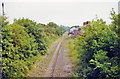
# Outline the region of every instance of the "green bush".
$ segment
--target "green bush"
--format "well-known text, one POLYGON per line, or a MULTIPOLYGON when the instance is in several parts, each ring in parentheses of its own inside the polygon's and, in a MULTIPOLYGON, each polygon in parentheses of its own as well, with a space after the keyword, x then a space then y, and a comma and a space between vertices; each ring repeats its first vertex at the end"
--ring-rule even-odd
POLYGON ((101 19, 97 19, 95 22, 94 20, 89 24, 89 28, 88 26, 82 28, 85 32, 86 33, 82 33, 82 36, 78 36, 76 40, 75 41, 75 45, 76 45, 75 49, 76 49, 79 56, 78 55, 80 65, 77 69, 77 72, 79 76, 87 78, 99 77, 100 78, 115 77, 119 77, 120 75, 119 63, 120 57, 119 53, 120 51, 120 46, 119 42, 120 40, 119 36, 120 33, 118 32, 120 28, 120 20, 118 20, 120 15, 115 15, 114 12, 112 13, 111 14, 113 18, 113 21, 111 25, 106 25, 104 21, 101 19))
POLYGON ((19 75, 23 76, 24 75, 20 75, 24 73, 25 76, 25 74, 24 70, 26 69, 27 73, 29 71, 27 70, 28 68, 25 63, 27 62, 25 60, 29 58, 30 56, 31 58, 31 54, 36 55, 37 52, 38 54, 38 51, 35 46, 34 48, 33 45, 36 46, 37 44, 38 43, 34 43, 35 39, 31 37, 27 34, 28 33, 24 31, 24 27, 19 25, 20 24, 13 23, 15 24, 12 24, 8 26, 3 27, 2 30, 2 42, 3 40, 2 47, 2 56, 3 72, 2 70, 3 74, 3 77, 16 77, 14 76, 18 74, 17 72, 21 72, 22 73, 18 75, 21 76, 19 75), (24 63, 23 71, 18 70, 24 63))
MULTIPOLYGON (((46 33, 45 35, 44 30, 39 23, 38 25, 37 23, 32 21, 33 20, 25 19, 24 18, 22 19, 15 20, 15 23, 17 23, 23 26, 24 26, 25 30, 29 35, 29 36, 33 36, 35 38, 35 42, 39 45, 35 47, 38 48, 36 49, 40 52, 42 50, 47 50, 48 45, 47 44, 48 39, 47 38, 46 33)), ((43 52, 46 53, 46 51, 43 52)))
MULTIPOLYGON (((53 37, 52 36, 50 37, 45 34, 50 33, 45 31, 45 30, 49 28, 45 25, 46 28, 43 27, 41 23, 37 24, 38 23, 31 21, 33 20, 25 19, 19 19, 17 20, 15 19, 13 24, 9 25, 8 26, 8 22, 6 20, 7 18, 1 16, 0 18, 2 18, 3 19, 1 25, 2 23, 2 27, 1 31, 3 31, 0 33, 2 36, 2 61, 2 76, 3 78, 14 77, 26 77, 33 64, 35 64, 35 63, 37 59, 40 54, 44 55, 47 51, 49 42, 49 39, 53 37)), ((58 32, 58 33, 54 35, 54 37, 60 35, 62 35, 63 32, 58 32)), ((54 29, 57 27, 51 27, 54 29)), ((60 28, 61 29, 57 31, 64 30, 60 28)), ((57 28, 59 28, 58 26, 57 28)), ((52 33, 53 35, 53 32, 52 33)))

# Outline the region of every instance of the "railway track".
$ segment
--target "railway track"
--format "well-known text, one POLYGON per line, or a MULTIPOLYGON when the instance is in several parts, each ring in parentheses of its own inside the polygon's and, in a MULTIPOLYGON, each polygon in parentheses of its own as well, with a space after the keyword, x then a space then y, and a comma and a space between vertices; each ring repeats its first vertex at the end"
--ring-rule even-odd
POLYGON ((65 72, 67 70, 65 68, 67 67, 70 60, 68 60, 70 59, 66 57, 66 53, 64 51, 68 48, 65 48, 65 43, 67 35, 67 33, 62 36, 64 37, 62 37, 52 45, 50 49, 52 51, 48 51, 51 52, 45 57, 44 62, 43 60, 41 64, 41 61, 38 62, 36 66, 37 66, 37 71, 30 74, 32 75, 29 76, 34 77, 66 77, 70 72, 69 73, 65 72))
POLYGON ((54 54, 49 64, 49 67, 48 67, 44 76, 45 77, 63 77, 67 76, 65 75, 69 73, 65 72, 63 72, 67 70, 65 68, 68 64, 67 65, 68 59, 67 57, 66 59, 66 56, 64 52, 65 49, 67 49, 63 46, 65 46, 65 41, 67 36, 67 32, 66 34, 64 34, 61 40, 57 46, 54 52, 54 54))
POLYGON ((45 77, 54 77, 54 74, 57 61, 59 55, 59 51, 61 46, 62 41, 63 43, 64 35, 61 40, 56 48, 56 49, 53 56, 48 68, 44 76, 45 77))
POLYGON ((61 46, 62 42, 63 42, 64 36, 63 37, 56 49, 55 53, 57 53, 54 64, 53 65, 52 75, 50 76, 54 77, 54 74, 56 65, 60 51, 61 49, 60 50, 61 46))

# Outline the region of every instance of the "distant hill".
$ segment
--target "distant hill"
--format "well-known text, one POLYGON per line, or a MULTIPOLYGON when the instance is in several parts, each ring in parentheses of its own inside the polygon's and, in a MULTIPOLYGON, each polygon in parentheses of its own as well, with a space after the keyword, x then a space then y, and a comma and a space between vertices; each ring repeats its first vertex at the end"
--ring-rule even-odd
POLYGON ((66 30, 68 30, 72 27, 62 25, 58 26, 61 27, 65 29, 66 30))

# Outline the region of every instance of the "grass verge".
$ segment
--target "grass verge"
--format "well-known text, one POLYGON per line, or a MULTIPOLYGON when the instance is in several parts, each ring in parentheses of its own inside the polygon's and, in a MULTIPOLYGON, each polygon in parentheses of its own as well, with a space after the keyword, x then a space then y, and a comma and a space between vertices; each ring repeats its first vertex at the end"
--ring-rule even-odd
POLYGON ((78 56, 77 52, 75 48, 74 39, 70 38, 69 37, 65 43, 66 44, 65 47, 66 48, 70 49, 69 50, 69 52, 64 52, 66 53, 70 53, 66 56, 68 57, 72 60, 71 61, 73 71, 70 73, 72 74, 68 76, 72 77, 76 77, 76 74, 75 73, 78 66, 78 62, 77 64, 78 61, 79 63, 78 56))

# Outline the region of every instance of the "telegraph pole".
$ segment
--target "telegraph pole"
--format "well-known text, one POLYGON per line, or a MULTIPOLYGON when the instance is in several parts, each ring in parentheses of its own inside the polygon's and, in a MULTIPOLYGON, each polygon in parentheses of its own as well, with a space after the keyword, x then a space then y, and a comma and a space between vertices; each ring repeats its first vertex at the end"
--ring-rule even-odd
POLYGON ((2 11, 4 17, 4 3, 2 1, 2 11))

